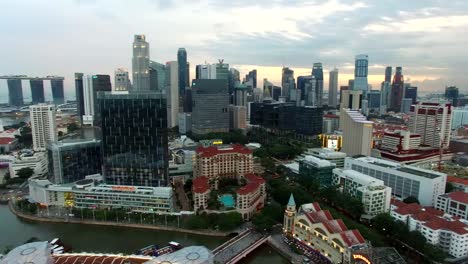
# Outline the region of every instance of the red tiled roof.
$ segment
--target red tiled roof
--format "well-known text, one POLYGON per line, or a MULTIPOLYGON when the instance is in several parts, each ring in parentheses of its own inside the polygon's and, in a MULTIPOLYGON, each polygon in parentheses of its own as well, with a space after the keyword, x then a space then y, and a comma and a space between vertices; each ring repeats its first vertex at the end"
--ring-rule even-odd
POLYGON ((14 140, 15 142, 16 138, 2 137, 0 137, 0 145, 2 145, 11 144, 14 140))
POLYGON ((329 220, 333 220, 333 218, 329 211, 327 210, 323 210, 315 212, 310 212, 305 214, 308 219, 313 223, 321 223, 329 220))
POLYGON ((419 212, 422 208, 423 207, 416 203, 411 203, 413 204, 408 204, 405 206, 401 206, 399 207, 395 210, 393 211, 401 215, 406 215, 415 214, 419 212))
POLYGON ((244 176, 248 182, 257 182, 255 183, 261 184, 265 183, 265 181, 261 176, 257 175, 254 173, 247 173, 249 174, 245 174, 244 176))
POLYGON ((343 221, 340 219, 336 219, 332 220, 326 221, 322 223, 327 229, 330 233, 334 234, 335 233, 339 233, 347 230, 347 228, 343 221))
POLYGON ((118 256, 94 255, 96 256, 90 255, 68 254, 63 255, 59 254, 57 255, 53 255, 53 263, 58 264, 62 264, 89 263, 112 264, 122 264, 126 263, 133 264, 137 264, 144 263, 152 259, 148 257, 134 257, 118 256))
POLYGON ((468 204, 468 193, 462 192, 464 191, 456 191, 458 192, 454 192, 446 194, 449 197, 453 200, 454 200, 461 203, 468 204))
POLYGON ((462 179, 457 177, 451 176, 447 176, 447 182, 450 182, 459 184, 468 185, 468 179, 462 179))
POLYGON ((234 144, 229 147, 222 146, 224 147, 213 146, 207 147, 199 146, 196 150, 197 155, 201 155, 203 157, 212 157, 219 154, 237 153, 244 154, 251 154, 254 152, 253 151, 242 145, 238 144, 234 144))
POLYGON ((341 233, 340 234, 340 235, 345 243, 346 243, 348 247, 355 245, 361 244, 365 243, 365 240, 358 230, 349 230, 341 233))
POLYGON ((412 217, 418 220, 423 221, 422 219, 430 219, 432 215, 433 216, 435 217, 439 216, 443 216, 444 212, 433 208, 431 207, 424 207, 416 203, 407 204, 400 202, 397 209, 393 211, 401 215, 412 215, 412 217))
POLYGON ((237 194, 242 195, 248 194, 252 192, 254 192, 261 186, 256 182, 249 182, 244 186, 237 190, 237 194))
POLYGON ((209 185, 209 181, 207 177, 203 176, 201 176, 193 179, 193 182, 192 189, 194 193, 204 193, 210 189, 209 185))
POLYGON ((399 200, 392 198, 391 200, 391 204, 397 207, 401 207, 407 205, 407 204, 399 200))
POLYGON ((326 118, 339 118, 339 116, 334 114, 324 114, 323 117, 326 118))
POLYGON ((313 206, 315 211, 319 211, 322 210, 318 202, 316 202, 312 203, 313 206))
POLYGON ((442 218, 435 217, 437 218, 433 220, 426 223, 423 223, 423 225, 433 230, 441 230, 439 229, 448 230, 454 232, 461 235, 468 234, 467 225, 457 220, 455 221, 449 221, 442 218))

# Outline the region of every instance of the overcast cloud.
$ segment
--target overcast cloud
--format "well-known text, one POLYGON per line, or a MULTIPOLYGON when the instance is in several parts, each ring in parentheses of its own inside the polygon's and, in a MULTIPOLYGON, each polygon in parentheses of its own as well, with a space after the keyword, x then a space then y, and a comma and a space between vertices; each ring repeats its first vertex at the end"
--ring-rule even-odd
MULTIPOLYGON (((340 84, 344 84, 352 77, 354 56, 361 53, 369 54, 370 72, 369 79, 374 88, 380 88, 385 65, 402 66, 405 79, 427 91, 440 90, 447 85, 458 85, 463 92, 467 92, 468 74, 468 37, 465 31, 468 27, 468 1, 368 0, 357 1, 243 0, 37 0, 2 1, 2 15, 0 19, 0 74, 55 75, 65 75, 67 94, 73 95, 73 72, 113 74, 114 69, 120 67, 131 68, 131 45, 134 34, 145 34, 150 44, 150 55, 152 60, 164 62, 176 59, 177 48, 186 47, 193 77, 194 65, 206 62, 213 63, 221 58, 244 74, 255 67, 259 72, 259 79, 267 78, 279 85, 282 65, 293 67, 297 75, 310 73, 313 62, 322 62, 326 71, 336 66, 340 72, 340 84)), ((6 90, 6 82, 0 82, 0 90, 6 90)))

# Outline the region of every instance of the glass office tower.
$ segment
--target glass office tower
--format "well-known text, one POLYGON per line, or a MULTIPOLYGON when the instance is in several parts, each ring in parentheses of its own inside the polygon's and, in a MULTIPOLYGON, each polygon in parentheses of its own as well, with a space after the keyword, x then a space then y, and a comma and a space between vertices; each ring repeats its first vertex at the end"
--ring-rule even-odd
POLYGON ((103 172, 106 183, 117 185, 162 186, 167 185, 168 165, 168 143, 166 99, 162 93, 153 91, 137 91, 133 92, 122 92, 118 93, 98 92, 98 110, 101 116, 100 125, 102 132, 103 158, 103 172))
POLYGON ((102 159, 101 152, 101 141, 94 139, 79 139, 75 140, 69 140, 49 142, 47 145, 49 173, 48 179, 53 183, 58 184, 63 184, 72 183, 85 178, 85 176, 95 174, 101 174, 102 159))

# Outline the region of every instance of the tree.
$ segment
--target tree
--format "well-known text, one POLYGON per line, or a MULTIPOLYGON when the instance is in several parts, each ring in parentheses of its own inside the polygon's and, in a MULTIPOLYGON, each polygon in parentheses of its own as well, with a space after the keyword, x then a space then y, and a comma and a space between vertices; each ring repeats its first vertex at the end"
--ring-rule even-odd
POLYGON ((68 123, 67 129, 67 133, 70 133, 75 131, 79 129, 78 125, 74 122, 69 124, 68 123))
POLYGON ((453 191, 454 191, 454 187, 452 183, 448 182, 447 181, 445 189, 445 193, 449 193, 453 191))
POLYGON ((252 222, 257 230, 262 231, 270 231, 272 227, 275 223, 275 221, 271 218, 266 215, 262 212, 255 215, 254 216, 252 220, 252 222))
POLYGON ((407 204, 415 203, 420 204, 419 200, 415 197, 413 196, 409 196, 402 201, 407 204))
POLYGON ((193 183, 192 179, 188 179, 184 184, 184 190, 186 193, 191 192, 193 184, 193 183))
POLYGON ((219 229, 223 231, 227 231, 235 229, 237 227, 242 224, 243 220, 241 214, 237 212, 230 212, 219 217, 218 219, 218 223, 219 229))
POLYGON ((25 180, 29 178, 34 174, 34 170, 33 169, 29 167, 24 167, 26 168, 21 168, 21 169, 17 171, 17 174, 20 179, 24 179, 25 180))

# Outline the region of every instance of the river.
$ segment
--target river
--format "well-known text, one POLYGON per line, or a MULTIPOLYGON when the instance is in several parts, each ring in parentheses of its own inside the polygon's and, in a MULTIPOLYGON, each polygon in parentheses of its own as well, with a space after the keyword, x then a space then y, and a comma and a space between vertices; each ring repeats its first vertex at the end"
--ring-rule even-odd
MULTIPOLYGON (((170 241, 176 241, 186 246, 193 245, 203 245, 212 249, 229 238, 212 237, 164 231, 156 231, 120 228, 98 226, 71 224, 58 224, 40 223, 25 221, 19 219, 9 211, 8 207, 4 205, 0 205, 0 253, 8 246, 14 247, 22 244, 31 237, 36 237, 41 240, 50 240, 57 237, 73 247, 73 251, 78 252, 127 253, 132 253, 138 249, 152 244, 165 245, 170 241)), ((289 263, 283 258, 267 245, 261 247, 246 258, 242 263, 252 264, 271 263, 289 263)))

